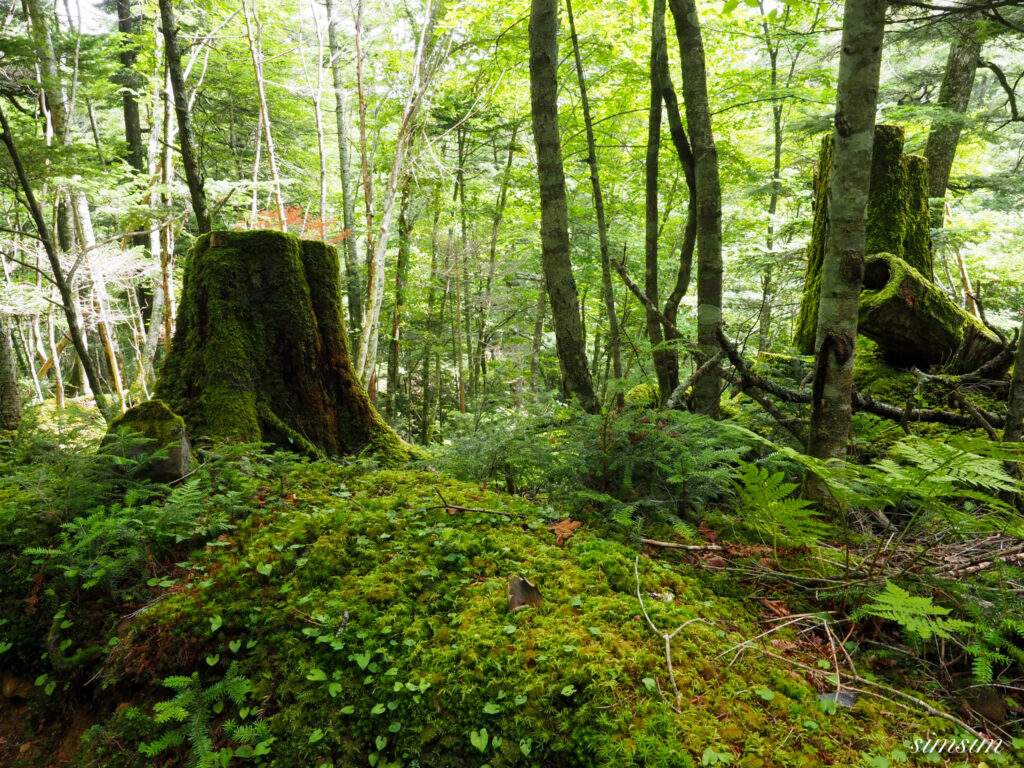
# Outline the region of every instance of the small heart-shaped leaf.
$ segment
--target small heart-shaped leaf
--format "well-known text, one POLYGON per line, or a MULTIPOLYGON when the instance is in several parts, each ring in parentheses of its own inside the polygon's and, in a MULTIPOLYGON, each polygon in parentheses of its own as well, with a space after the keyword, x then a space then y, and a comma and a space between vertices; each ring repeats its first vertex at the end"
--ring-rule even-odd
POLYGON ((236 653, 240 650, 241 646, 241 640, 234 640, 229 642, 229 648, 232 653, 236 653))
POLYGON ((489 740, 488 732, 486 728, 482 728, 478 731, 474 730, 470 732, 470 741, 475 748, 482 753, 486 751, 489 740))

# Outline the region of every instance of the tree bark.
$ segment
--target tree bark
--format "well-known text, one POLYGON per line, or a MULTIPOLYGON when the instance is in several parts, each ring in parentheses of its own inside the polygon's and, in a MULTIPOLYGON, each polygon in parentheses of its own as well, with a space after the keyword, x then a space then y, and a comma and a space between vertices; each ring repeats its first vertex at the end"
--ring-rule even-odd
MULTIPOLYGON (((579 44, 573 16, 571 0, 566 0, 566 6, 585 127, 588 153, 588 162, 599 240, 602 281, 602 296, 605 307, 608 324, 608 340, 612 366, 613 377, 617 380, 621 379, 623 374, 621 359, 620 338, 611 273, 609 245, 605 212, 596 153, 596 145, 579 44)), ((616 392, 616 403, 620 406, 624 404, 624 394, 621 389, 616 392)))
POLYGON ((212 219, 208 207, 204 183, 200 170, 197 157, 187 94, 181 62, 181 53, 178 41, 178 27, 175 19, 172 0, 159 0, 162 32, 164 37, 167 66, 172 89, 179 134, 182 162, 199 233, 209 233, 212 228, 212 219))
POLYGON ((352 344, 353 356, 358 357, 359 351, 358 343, 361 335, 363 308, 362 300, 363 290, 357 238, 355 234, 355 207, 349 151, 348 124, 343 74, 341 64, 340 19, 335 9, 334 0, 325 0, 328 19, 328 38, 332 77, 335 97, 335 115, 339 152, 339 173, 342 186, 343 208, 343 225, 347 233, 343 248, 345 268, 345 289, 348 302, 349 331, 352 344))
POLYGON ((137 19, 132 13, 132 0, 117 0, 118 30, 122 37, 119 59, 122 69, 117 80, 121 87, 123 114, 128 163, 138 173, 145 173, 145 150, 143 145, 138 95, 139 90, 144 87, 144 79, 135 69, 138 50, 138 46, 128 43, 130 37, 138 33, 137 19))
POLYGON ((389 420, 393 420, 397 414, 397 397, 400 386, 401 327, 405 305, 405 290, 409 267, 412 229, 416 219, 410 216, 410 208, 411 198, 409 181, 407 180, 403 189, 398 222, 398 255, 396 267, 394 302, 392 317, 390 351, 388 362, 386 414, 389 420))
POLYGON ((944 221, 944 199, 963 124, 963 120, 969 103, 982 48, 978 28, 970 21, 952 28, 954 39, 951 43, 936 104, 947 113, 941 117, 933 120, 923 155, 928 159, 928 195, 930 199, 930 216, 932 229, 942 229, 944 221))
MULTIPOLYGON (((685 110, 694 156, 697 214, 697 298, 698 346, 704 360, 713 357, 719 350, 718 331, 721 324, 722 282, 721 188, 717 152, 713 137, 707 87, 704 50, 698 13, 694 0, 670 0, 681 58, 685 110)), ((694 411, 714 417, 718 415, 720 399, 720 378, 716 370, 701 377, 694 385, 694 411)))
MULTIPOLYGON (((866 222, 877 99, 887 0, 847 0, 845 5, 834 133, 834 150, 828 197, 830 228, 822 275, 815 352, 811 423, 808 454, 820 459, 845 461, 851 421, 853 388, 853 368, 860 296, 864 273, 866 222)), ((827 490, 816 475, 808 473, 807 494, 822 503, 827 499, 827 490)))
POLYGON ((0 430, 16 430, 21 423, 22 408, 15 353, 6 316, 0 312, 0 430))
POLYGON ((529 31, 532 125, 537 155, 541 210, 541 240, 542 262, 552 313, 558 356, 566 389, 576 396, 585 411, 596 414, 600 409, 600 404, 594 392, 587 359, 578 295, 570 258, 568 215, 557 106, 558 28, 558 0, 531 0, 529 31))
POLYGON ((1005 426, 1003 436, 1004 442, 1020 442, 1024 428, 1024 386, 1024 321, 1020 331, 1014 362, 1014 370, 1011 382, 1009 399, 1005 415, 1005 426))
MULTIPOLYGON (((655 0, 653 9, 650 66, 650 98, 648 116, 648 133, 645 160, 645 270, 644 293, 653 305, 659 304, 659 238, 660 232, 659 209, 659 160, 662 123, 663 79, 667 65, 667 46, 664 19, 666 8, 665 0, 655 0)), ((678 362, 676 354, 665 345, 665 334, 657 313, 647 309, 645 314, 647 335, 652 348, 653 364, 658 382, 659 402, 662 406, 678 384, 678 362)))

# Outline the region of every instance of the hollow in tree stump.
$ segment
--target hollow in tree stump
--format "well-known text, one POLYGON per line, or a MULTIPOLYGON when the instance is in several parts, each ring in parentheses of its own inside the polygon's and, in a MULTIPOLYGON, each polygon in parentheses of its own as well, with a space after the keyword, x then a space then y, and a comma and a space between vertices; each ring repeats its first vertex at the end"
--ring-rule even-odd
POLYGON ((271 230, 243 232, 216 232, 200 237, 187 259, 172 348, 160 371, 155 395, 183 417, 192 435, 231 441, 273 443, 296 451, 337 455, 356 453, 368 446, 388 464, 408 458, 408 448, 378 414, 351 370, 342 311, 339 261, 334 247, 271 230))

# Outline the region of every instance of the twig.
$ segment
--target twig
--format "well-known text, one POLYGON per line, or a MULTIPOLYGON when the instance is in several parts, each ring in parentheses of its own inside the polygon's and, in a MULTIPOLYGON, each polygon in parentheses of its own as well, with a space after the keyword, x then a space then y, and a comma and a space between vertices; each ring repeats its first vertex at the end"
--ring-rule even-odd
POLYGON ((434 487, 435 491, 440 498, 443 504, 425 508, 428 510, 442 509, 460 512, 471 513, 494 514, 516 517, 527 517, 526 514, 507 511, 465 507, 451 504, 446 501, 438 488, 434 487))
POLYGON ((660 631, 650 617, 646 609, 641 590, 638 566, 639 557, 637 556, 634 562, 634 569, 636 581, 636 593, 644 616, 652 631, 664 640, 666 661, 669 675, 675 695, 675 708, 678 713, 678 708, 681 703, 681 695, 675 680, 671 649, 671 640, 684 628, 694 622, 701 622, 709 624, 705 619, 699 617, 686 621, 670 633, 660 631))
POLYGON ((689 545, 672 542, 667 542, 645 538, 641 538, 641 543, 654 547, 692 551, 720 551, 725 549, 720 545, 715 544, 695 545, 689 545))
POLYGON ((993 427, 985 418, 979 409, 968 401, 961 392, 955 391, 951 393, 953 399, 961 409, 970 415, 979 427, 983 429, 991 440, 995 442, 999 442, 999 436, 993 427))

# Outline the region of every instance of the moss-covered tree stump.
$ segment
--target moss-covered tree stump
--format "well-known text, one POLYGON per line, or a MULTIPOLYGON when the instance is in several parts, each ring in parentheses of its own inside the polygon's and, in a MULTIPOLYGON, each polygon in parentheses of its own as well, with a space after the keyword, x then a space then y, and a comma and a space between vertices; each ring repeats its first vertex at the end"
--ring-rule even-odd
POLYGON ((215 232, 198 239, 186 262, 173 346, 158 376, 156 395, 182 415, 192 434, 219 440, 272 443, 301 452, 340 455, 353 453, 370 446, 381 459, 392 464, 408 457, 407 447, 374 409, 351 369, 342 311, 339 261, 335 249, 324 243, 298 239, 284 233, 264 230, 247 232, 215 232))
POLYGON ((901 368, 942 366, 952 373, 965 373, 973 371, 996 356, 1003 348, 1003 344, 994 333, 948 298, 940 289, 905 261, 889 254, 879 254, 868 259, 865 268, 864 289, 861 295, 858 328, 860 333, 876 342, 888 362, 901 368))
MULTIPOLYGON (((929 225, 927 161, 924 157, 903 154, 904 133, 901 127, 880 124, 875 131, 869 199, 867 213, 865 254, 889 253, 901 258, 929 280, 934 279, 929 225)), ((818 306, 821 286, 821 272, 829 231, 828 194, 833 138, 831 133, 823 138, 814 180, 814 217, 804 289, 793 342, 803 354, 813 354, 817 327, 818 306)))

